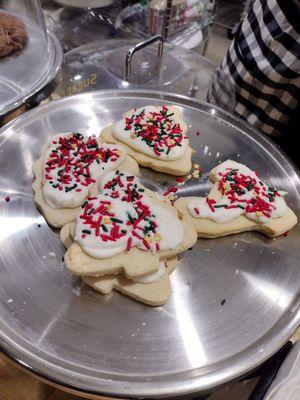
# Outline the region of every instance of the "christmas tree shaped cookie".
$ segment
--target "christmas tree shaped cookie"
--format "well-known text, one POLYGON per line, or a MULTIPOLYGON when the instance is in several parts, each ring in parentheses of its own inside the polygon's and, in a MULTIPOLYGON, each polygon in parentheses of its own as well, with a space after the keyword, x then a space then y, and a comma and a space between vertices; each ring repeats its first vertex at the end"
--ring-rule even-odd
POLYGON ((131 110, 123 115, 122 119, 102 131, 101 136, 106 142, 124 145, 128 154, 134 158, 141 166, 148 167, 156 171, 178 176, 187 174, 192 168, 191 159, 193 151, 189 145, 188 130, 187 126, 182 119, 181 111, 178 107, 172 106, 146 106, 141 108, 131 110))
POLYGON ((35 177, 33 185, 33 189, 35 193, 35 202, 44 215, 49 224, 55 227, 61 227, 67 223, 75 220, 80 207, 88 196, 92 194, 100 178, 106 171, 113 170, 121 166, 124 169, 133 173, 138 173, 138 165, 131 157, 127 156, 125 150, 121 146, 103 143, 98 139, 92 136, 86 137, 78 133, 58 134, 51 139, 48 145, 43 146, 41 157, 34 163, 33 170, 35 177))
POLYGON ((297 222, 297 218, 293 211, 288 207, 284 199, 286 193, 265 184, 256 173, 244 165, 231 160, 227 160, 213 169, 210 174, 210 179, 213 184, 211 191, 207 197, 187 197, 178 199, 175 204, 181 218, 185 222, 196 229, 199 238, 214 238, 240 232, 255 230, 261 232, 270 237, 275 237, 280 235, 291 229, 297 222))
MULTIPOLYGON (((88 285, 92 287, 96 290, 105 295, 111 293, 112 289, 118 291, 136 300, 149 305, 156 306, 164 304, 169 298, 171 294, 171 286, 169 276, 176 267, 178 260, 176 256, 174 256, 166 260, 160 262, 159 269, 155 272, 141 277, 134 280, 127 279, 123 274, 115 274, 105 275, 101 277, 94 277, 84 276, 83 281, 88 285)), ((70 247, 73 241, 75 225, 73 222, 64 226, 61 231, 61 239, 66 248, 70 247)))
POLYGON ((178 219, 177 211, 166 201, 140 185, 138 178, 130 174, 118 170, 104 175, 100 182, 99 188, 102 194, 87 199, 77 217, 75 232, 75 241, 68 250, 65 257, 66 264, 72 273, 79 275, 98 276, 121 272, 128 278, 133 279, 157 271, 161 260, 178 254, 191 247, 196 240, 196 232, 178 219))

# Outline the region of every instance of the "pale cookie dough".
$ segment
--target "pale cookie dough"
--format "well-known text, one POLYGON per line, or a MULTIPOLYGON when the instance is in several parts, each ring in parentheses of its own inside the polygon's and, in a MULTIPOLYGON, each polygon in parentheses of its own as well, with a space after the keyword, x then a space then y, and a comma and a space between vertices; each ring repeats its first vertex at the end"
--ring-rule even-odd
MULTIPOLYGON (((180 126, 181 131, 180 135, 182 136, 180 146, 171 147, 170 151, 167 153, 168 149, 167 145, 161 145, 159 153, 157 150, 153 151, 153 147, 147 146, 145 141, 141 141, 139 137, 136 137, 136 132, 133 126, 131 130, 125 126, 127 124, 123 121, 128 121, 133 114, 146 110, 146 115, 150 115, 149 112, 156 112, 162 109, 161 107, 147 106, 142 109, 136 110, 131 110, 123 115, 123 119, 104 129, 101 133, 101 137, 107 142, 116 144, 121 143, 126 149, 127 153, 135 159, 141 166, 148 167, 156 171, 178 176, 185 175, 191 170, 192 166, 191 158, 194 151, 189 145, 189 141, 187 135, 187 126, 182 120, 180 110, 173 106, 167 108, 168 112, 173 113, 174 122, 180 126)), ((167 142, 173 139, 170 137, 167 142)))
POLYGON ((183 223, 184 229, 184 235, 183 242, 174 249, 160 251, 153 254, 149 251, 142 250, 137 247, 133 247, 128 251, 116 255, 107 259, 101 259, 93 257, 84 252, 80 246, 76 242, 71 245, 65 255, 65 261, 68 268, 71 272, 77 275, 100 276, 115 273, 124 273, 127 277, 132 279, 155 272, 159 267, 160 259, 163 259, 171 257, 184 251, 193 246, 197 239, 196 231, 189 226, 183 223))
POLYGON ((178 221, 177 211, 168 200, 157 195, 141 185, 138 178, 130 174, 118 170, 114 172, 107 172, 100 180, 99 189, 102 194, 86 203, 77 219, 75 237, 76 241, 68 250, 65 258, 67 266, 72 273, 79 275, 88 275, 99 276, 111 273, 122 272, 128 277, 133 278, 155 272, 159 267, 160 259, 175 255, 185 250, 193 245, 197 239, 196 231, 178 221), (114 234, 116 230, 118 232, 116 240, 107 239, 114 234), (108 210, 111 217, 106 217, 108 210))
MULTIPOLYGON (((71 207, 73 208, 67 207, 55 208, 46 202, 43 191, 43 186, 45 185, 45 181, 43 177, 44 164, 49 145, 42 146, 41 153, 41 157, 33 164, 33 171, 35 178, 32 187, 35 194, 35 201, 39 209, 43 214, 48 223, 54 227, 59 228, 70 222, 75 220, 77 215, 80 210, 79 206, 71 207)), ((121 145, 119 150, 121 151, 122 163, 116 163, 116 168, 120 167, 124 170, 134 174, 139 174, 139 167, 135 160, 126 154, 121 145)), ((95 185, 90 185, 88 194, 92 195, 94 193, 98 191, 95 185)), ((97 139, 98 144, 104 144, 101 138, 97 139)), ((69 134, 62 134, 58 136, 64 136, 69 134)))
POLYGON ((280 235, 291 229, 297 222, 297 218, 293 211, 287 206, 283 198, 285 193, 269 187, 262 182, 258 177, 255 172, 243 165, 230 160, 227 160, 212 170, 210 175, 210 179, 214 184, 207 198, 191 197, 179 198, 175 203, 180 218, 196 230, 199 238, 213 238, 252 230, 261 232, 270 237, 275 237, 280 235), (235 188, 233 191, 231 186, 237 183, 231 179, 236 179, 239 186, 233 186, 241 190, 238 195, 235 188))
POLYGON ((83 281, 90 286, 104 294, 110 293, 113 289, 122 293, 144 304, 155 306, 159 306, 165 304, 168 300, 171 294, 171 288, 169 276, 175 268, 177 263, 177 257, 175 256, 161 263, 166 264, 167 273, 163 274, 159 279, 148 283, 134 282, 127 279, 122 275, 110 275, 100 278, 84 277, 83 281))
MULTIPOLYGON (((169 276, 175 268, 178 261, 177 257, 175 256, 163 261, 161 261, 159 270, 153 274, 147 275, 141 278, 137 278, 136 281, 129 280, 121 274, 116 274, 106 275, 102 277, 91 277, 87 276, 83 277, 83 281, 87 284, 103 294, 109 294, 113 289, 147 305, 158 306, 164 304, 170 298, 171 290, 169 276), (161 272, 161 268, 166 270, 161 272)), ((75 233, 75 222, 64 226, 60 232, 60 237, 66 248, 69 248, 73 242, 73 240, 75 233)))

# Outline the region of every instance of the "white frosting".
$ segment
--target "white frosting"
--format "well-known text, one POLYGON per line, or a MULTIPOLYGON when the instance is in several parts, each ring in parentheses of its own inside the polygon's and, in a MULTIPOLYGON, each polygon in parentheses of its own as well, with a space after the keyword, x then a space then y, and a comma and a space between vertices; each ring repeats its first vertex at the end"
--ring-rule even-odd
MULTIPOLYGON (((150 198, 144 196, 144 189, 137 178, 125 172, 117 171, 106 173, 100 180, 100 189, 103 193, 88 201, 88 205, 82 211, 78 216, 77 221, 75 238, 83 249, 87 253, 96 258, 107 258, 128 250, 128 242, 130 241, 130 247, 136 246, 143 250, 150 250, 154 253, 158 251, 174 249, 182 243, 184 236, 184 229, 182 223, 170 211, 165 208, 153 203, 150 198), (112 219, 117 218, 118 220, 119 231, 123 230, 123 236, 114 240, 102 240, 101 234, 110 236, 110 231, 112 227, 112 222, 105 218, 106 223, 105 226, 107 233, 100 229, 97 236, 96 231, 93 227, 100 216, 99 211, 97 215, 91 213, 87 221, 83 214, 88 214, 84 210, 88 207, 89 213, 92 208, 95 210, 99 209, 101 202, 110 202, 110 212, 112 219), (121 185, 115 185, 111 188, 105 188, 106 183, 113 182, 116 177, 121 181, 121 185), (137 196, 134 196, 128 201, 128 190, 134 189, 137 196), (142 214, 143 207, 147 210, 148 214, 146 215, 142 214), (110 197, 115 193, 119 194, 117 198, 110 197), (93 220, 91 224, 89 221, 91 216, 93 220), (138 219, 138 223, 133 223, 138 219), (88 234, 83 233, 88 230, 88 234), (141 193, 137 190, 143 190, 141 193)), ((102 216, 106 214, 106 210, 101 210, 102 216)))
MULTIPOLYGON (((51 156, 52 152, 57 150, 59 146, 59 138, 70 138, 73 134, 69 133, 67 134, 60 134, 51 139, 49 146, 44 156, 43 179, 43 187, 42 189, 45 202, 52 208, 58 209, 63 208, 74 208, 80 206, 88 196, 92 185, 92 183, 85 185, 85 180, 83 176, 79 175, 79 180, 74 178, 74 167, 76 163, 80 162, 82 156, 81 151, 78 147, 74 146, 70 151, 69 157, 71 158, 70 163, 72 164, 69 173, 70 181, 64 184, 59 181, 60 177, 59 174, 66 167, 64 166, 57 167, 47 173, 46 168, 48 167, 47 162, 51 156), (68 191, 65 189, 76 185, 75 189, 68 191), (51 180, 46 178, 46 176, 50 176, 51 180), (60 185, 61 190, 58 189, 60 185)), ((118 152, 118 157, 111 157, 114 161, 110 159, 106 162, 104 162, 99 158, 92 161, 89 165, 90 177, 97 182, 102 175, 107 171, 117 168, 125 159, 125 154, 118 145, 101 144, 97 144, 98 149, 110 150, 118 152)), ((88 138, 84 138, 83 143, 87 143, 88 138)))
MULTIPOLYGON (((161 139, 157 148, 163 151, 156 151, 145 142, 139 134, 141 129, 145 132, 149 132, 149 129, 153 129, 153 125, 148 118, 156 120, 161 118, 161 114, 158 118, 150 113, 159 113, 162 111, 162 107, 148 106, 134 110, 133 115, 134 117, 141 114, 144 110, 144 115, 139 121, 142 127, 135 130, 134 122, 130 123, 127 123, 131 116, 124 117, 113 125, 112 132, 113 137, 134 149, 151 157, 162 160, 176 160, 182 158, 186 151, 189 141, 186 135, 186 128, 184 123, 175 115, 169 117, 170 122, 167 123, 164 130, 168 132, 168 138, 166 143, 163 143, 161 139), (173 137, 172 132, 172 128, 176 124, 180 124, 182 140, 180 144, 170 148, 167 153, 168 147, 167 143, 175 144, 174 139, 178 140, 178 136, 173 137)), ((156 137, 161 138, 162 130, 158 128, 156 137)))
MULTIPOLYGON (((96 231, 90 228, 90 226, 85 224, 83 219, 79 218, 82 214, 81 212, 77 218, 75 234, 75 239, 85 251, 85 252, 94 257, 99 258, 108 258, 125 251, 127 247, 127 242, 130 235, 130 230, 122 224, 122 229, 126 230, 126 235, 115 241, 102 241, 100 236, 96 236, 96 231), (91 234, 87 235, 82 234, 82 230, 91 230, 91 234)), ((116 217, 122 219, 123 221, 127 221, 127 213, 133 216, 136 216, 136 212, 130 203, 123 202, 117 199, 110 199, 113 207, 111 211, 115 213, 116 217)), ((92 208, 97 209, 101 200, 106 201, 109 199, 103 195, 99 195, 95 200, 88 202, 94 207, 92 208)), ((105 224, 105 225, 109 231, 109 225, 105 224)), ((135 244, 139 243, 135 238, 135 244)), ((102 228, 101 232, 105 233, 102 228)), ((98 220, 98 217, 93 219, 98 220)))
POLYGON ((166 209, 160 206, 152 204, 152 206, 150 201, 144 201, 144 203, 148 203, 153 213, 156 217, 156 221, 158 226, 157 230, 162 239, 159 243, 160 247, 160 250, 164 250, 173 249, 177 247, 182 243, 184 236, 184 230, 182 225, 178 218, 174 217, 173 213, 166 209))
POLYGON ((134 278, 132 280, 138 283, 142 283, 145 284, 154 282, 158 280, 162 277, 167 273, 167 263, 165 262, 160 262, 159 268, 157 271, 150 274, 148 274, 142 277, 134 278))
POLYGON ((283 197, 286 192, 280 192, 268 186, 260 180, 256 173, 244 165, 238 163, 230 160, 229 159, 216 167, 213 171, 216 181, 212 190, 214 194, 211 200, 210 197, 193 199, 187 205, 188 210, 194 218, 200 218, 209 219, 219 223, 224 223, 233 220, 239 216, 244 215, 248 218, 260 223, 266 223, 271 219, 280 217, 286 213, 286 203, 283 197), (227 175, 232 170, 237 170, 237 180, 242 179, 245 183, 240 183, 239 186, 243 192, 239 192, 229 193, 237 183, 232 180, 233 175, 229 176, 227 181, 227 175), (247 187, 247 182, 252 184, 247 187), (257 212, 254 208, 258 208, 257 212), (273 193, 271 197, 269 195, 273 193))

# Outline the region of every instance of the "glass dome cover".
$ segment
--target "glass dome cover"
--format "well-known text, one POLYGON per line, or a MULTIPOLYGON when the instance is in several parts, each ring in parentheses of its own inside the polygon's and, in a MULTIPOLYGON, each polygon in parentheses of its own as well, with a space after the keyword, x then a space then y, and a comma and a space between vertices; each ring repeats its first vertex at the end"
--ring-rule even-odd
POLYGON ((150 46, 144 47, 132 56, 130 77, 126 80, 126 58, 128 51, 138 44, 138 40, 111 39, 113 40, 100 41, 85 45, 72 50, 65 55, 62 71, 57 89, 55 93, 60 97, 66 96, 82 92, 104 89, 154 89, 196 97, 202 101, 205 97, 211 77, 216 67, 213 63, 197 54, 179 47, 164 43, 164 51, 161 57, 158 57, 156 43, 150 46))
POLYGON ((40 4, 38 0, 28 0, 24 1, 14 0, 0 0, 0 116, 4 115, 26 101, 53 80, 57 73, 62 60, 62 52, 59 44, 55 36, 46 30, 45 24, 40 4))

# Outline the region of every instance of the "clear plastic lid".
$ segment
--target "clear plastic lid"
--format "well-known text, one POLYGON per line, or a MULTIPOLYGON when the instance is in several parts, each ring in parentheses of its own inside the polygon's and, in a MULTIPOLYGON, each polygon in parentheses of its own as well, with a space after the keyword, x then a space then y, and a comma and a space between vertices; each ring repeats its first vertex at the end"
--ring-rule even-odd
POLYGON ((216 66, 208 60, 190 51, 165 43, 163 54, 159 58, 155 42, 150 46, 145 47, 134 53, 131 60, 131 68, 126 78, 126 58, 129 50, 138 44, 138 40, 110 40, 101 42, 96 42, 74 49, 65 55, 64 62, 59 84, 55 93, 61 97, 87 91, 102 89, 153 89, 177 93, 194 97, 204 100, 210 81, 216 66))
POLYGON ((55 37, 47 32, 40 4, 38 0, 28 0, 24 1, 16 0, 0 0, 0 116, 4 115, 15 108, 35 94, 49 82, 56 74, 62 58, 60 47, 55 37))

